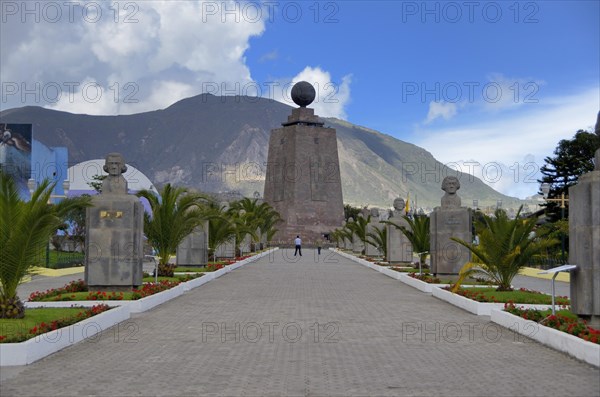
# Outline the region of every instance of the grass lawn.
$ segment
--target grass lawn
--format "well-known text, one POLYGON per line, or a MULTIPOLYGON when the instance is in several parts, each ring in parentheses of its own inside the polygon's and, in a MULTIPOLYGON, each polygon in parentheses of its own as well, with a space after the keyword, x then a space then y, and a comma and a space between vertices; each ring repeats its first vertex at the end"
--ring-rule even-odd
MULTIPOLYGON (((498 291, 494 288, 477 288, 460 289, 457 293, 468 298, 481 302, 491 302, 506 303, 511 301, 517 304, 551 304, 551 296, 534 291, 512 290, 514 291, 498 291)), ((556 305, 567 305, 571 303, 568 298, 556 297, 556 305)))
MULTIPOLYGON (((68 263, 75 267, 75 263, 83 265, 85 258, 84 253, 74 252, 67 252, 51 250, 49 252, 49 268, 56 268, 59 263, 61 264, 68 263)), ((45 262, 40 264, 41 266, 45 267, 45 262)))
MULTIPOLYGON (((67 292, 56 296, 42 299, 41 301, 45 302, 62 301, 86 301, 88 296, 89 296, 90 292, 67 292)), ((111 293, 113 292, 107 292, 103 299, 95 299, 98 300, 131 300, 132 298, 133 292, 123 292, 123 298, 119 299, 121 293, 119 292, 111 293)))
POLYGON ((83 310, 82 308, 38 308, 34 309, 26 309, 24 319, 0 319, 0 336, 10 337, 15 336, 18 334, 27 334, 29 330, 43 322, 49 324, 56 320, 73 317, 83 310))
MULTIPOLYGON (((180 282, 189 281, 189 277, 183 276, 185 275, 177 276, 177 275, 173 277, 167 277, 159 276, 158 279, 159 282, 162 281, 180 282)), ((143 278, 143 282, 153 282, 155 281, 155 277, 153 276, 148 276, 143 278)), ((200 275, 188 275, 192 278, 196 278, 200 276, 202 276, 202 274, 200 275)))
POLYGON ((203 267, 176 267, 174 270, 174 272, 191 272, 189 273, 195 272, 200 273, 207 272, 207 268, 203 267))

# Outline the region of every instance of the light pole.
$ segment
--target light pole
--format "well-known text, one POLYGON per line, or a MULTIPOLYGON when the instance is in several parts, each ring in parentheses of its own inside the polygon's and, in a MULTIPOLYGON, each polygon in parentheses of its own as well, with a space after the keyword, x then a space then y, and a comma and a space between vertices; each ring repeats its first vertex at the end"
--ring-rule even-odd
MULTIPOLYGON (((544 200, 548 202, 559 202, 561 210, 561 220, 565 219, 564 218, 565 209, 567 202, 568 204, 569 199, 565 196, 564 191, 562 192, 560 198, 553 199, 548 197, 550 190, 550 184, 546 182, 541 185, 541 189, 543 194, 544 200)), ((565 237, 563 232, 561 230, 561 259, 563 264, 566 263, 565 254, 565 237)))
MULTIPOLYGON (((52 199, 57 198, 67 198, 70 187, 70 183, 69 180, 64 180, 62 184, 64 194, 60 195, 54 195, 52 194, 49 196, 47 204, 52 204, 52 199)), ((37 182, 33 178, 29 178, 27 183, 28 189, 30 193, 30 196, 32 196, 34 191, 35 191, 37 186, 37 182)), ((46 254, 45 263, 46 267, 48 269, 50 260, 49 256, 50 252, 50 243, 48 240, 46 247, 46 254)))

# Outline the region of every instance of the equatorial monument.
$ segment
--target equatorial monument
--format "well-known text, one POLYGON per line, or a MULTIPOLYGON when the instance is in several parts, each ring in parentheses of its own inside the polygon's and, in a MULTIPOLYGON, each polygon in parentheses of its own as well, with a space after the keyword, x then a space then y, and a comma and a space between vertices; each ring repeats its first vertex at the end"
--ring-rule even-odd
POLYGON ((273 239, 291 242, 297 234, 306 242, 315 241, 321 236, 342 226, 344 215, 336 132, 333 128, 324 127, 324 122, 314 114, 314 109, 306 108, 315 99, 315 90, 310 83, 302 81, 294 85, 291 92, 292 99, 299 107, 294 109, 286 122, 282 123, 282 127, 272 130, 270 135, 264 195, 264 200, 272 206, 281 216, 283 222, 277 225, 278 231, 273 239))
POLYGON ((100 195, 92 197, 93 206, 86 209, 86 231, 85 280, 90 290, 111 291, 125 291, 142 284, 143 244, 143 207, 138 197, 128 194, 127 183, 122 174, 128 169, 121 153, 109 153, 106 157, 104 169, 109 174, 103 181, 100 195))
MULTIPOLYGON (((569 264, 578 266, 571 271, 570 286, 571 311, 581 317, 587 318, 593 327, 600 327, 600 148, 595 153, 595 170, 580 176, 577 184, 569 188, 569 264)), ((597 125, 600 125, 600 114, 599 121, 597 125)))
POLYGON ((430 222, 430 245, 431 273, 436 274, 458 274, 462 266, 471 260, 470 250, 450 238, 457 238, 467 242, 472 242, 472 224, 471 213, 467 207, 461 207, 461 200, 457 193, 460 188, 460 182, 456 176, 446 176, 442 182, 442 189, 445 193, 441 200, 441 207, 436 207, 431 215, 430 222))

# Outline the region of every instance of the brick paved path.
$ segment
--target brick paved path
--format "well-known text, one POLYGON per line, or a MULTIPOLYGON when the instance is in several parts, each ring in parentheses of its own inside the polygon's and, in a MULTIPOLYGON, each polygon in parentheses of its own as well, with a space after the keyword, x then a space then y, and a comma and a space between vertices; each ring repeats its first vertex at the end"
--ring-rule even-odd
POLYGON ((296 264, 285 259, 286 249, 274 255, 234 271, 183 296, 135 317, 117 329, 106 330, 95 342, 83 342, 26 367, 2 368, 1 396, 58 395, 149 396, 153 395, 252 396, 308 395, 313 396, 393 395, 496 396, 592 396, 600 394, 600 370, 519 336, 480 317, 474 316, 376 272, 329 252, 323 252, 331 263, 316 262, 310 249, 296 264))

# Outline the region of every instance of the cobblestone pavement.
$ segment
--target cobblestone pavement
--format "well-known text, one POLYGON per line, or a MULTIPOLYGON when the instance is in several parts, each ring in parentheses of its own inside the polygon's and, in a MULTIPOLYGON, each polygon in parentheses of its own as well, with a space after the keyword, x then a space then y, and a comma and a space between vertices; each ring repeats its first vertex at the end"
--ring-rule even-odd
POLYGON ((473 315, 326 250, 317 261, 312 250, 306 250, 303 258, 293 258, 291 250, 280 250, 273 255, 243 267, 103 333, 97 340, 80 343, 26 367, 2 368, 3 376, 0 392, 1 396, 150 396, 154 395, 169 396, 405 396, 595 396, 600 394, 600 370, 539 344, 489 322, 487 318, 473 315))

